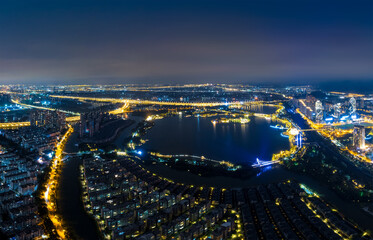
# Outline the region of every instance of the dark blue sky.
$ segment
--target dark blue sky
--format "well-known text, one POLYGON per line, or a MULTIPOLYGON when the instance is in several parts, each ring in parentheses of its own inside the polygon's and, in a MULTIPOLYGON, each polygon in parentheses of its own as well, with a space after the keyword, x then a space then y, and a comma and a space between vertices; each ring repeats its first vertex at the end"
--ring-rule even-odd
POLYGON ((346 80, 364 80, 368 81, 373 79, 373 1, 368 0, 334 1, 283 0, 221 1, 217 0, 205 1, 164 1, 160 0, 148 1, 137 0, 131 1, 11 1, 0 2, 0 83, 75 83, 132 82, 143 83, 226 82, 230 83, 243 82, 311 82, 346 80))

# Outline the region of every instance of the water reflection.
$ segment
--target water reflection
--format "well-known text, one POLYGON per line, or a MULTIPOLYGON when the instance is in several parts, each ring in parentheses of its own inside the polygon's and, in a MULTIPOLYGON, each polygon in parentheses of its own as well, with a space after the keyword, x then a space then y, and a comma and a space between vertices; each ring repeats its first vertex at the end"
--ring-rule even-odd
POLYGON ((264 173, 267 172, 272 169, 272 166, 265 166, 267 167, 263 167, 259 170, 261 171, 256 175, 258 177, 264 173))
POLYGON ((280 136, 279 132, 269 127, 270 124, 263 118, 252 117, 251 121, 247 124, 233 123, 218 123, 214 124, 210 121, 214 118, 207 118, 181 117, 177 116, 163 119, 155 122, 155 126, 148 132, 146 138, 150 140, 143 146, 147 148, 158 151, 164 154, 189 154, 208 157, 209 158, 219 160, 225 160, 241 164, 246 164, 248 160, 254 162, 257 157, 261 159, 271 159, 273 153, 289 149, 289 140, 280 136))

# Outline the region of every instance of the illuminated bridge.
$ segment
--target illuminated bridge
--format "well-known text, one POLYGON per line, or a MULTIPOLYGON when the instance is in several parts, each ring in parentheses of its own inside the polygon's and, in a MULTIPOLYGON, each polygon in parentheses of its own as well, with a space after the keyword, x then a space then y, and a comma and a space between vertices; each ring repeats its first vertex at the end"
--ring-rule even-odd
POLYGON ((252 167, 256 168, 260 167, 264 167, 269 166, 274 164, 279 163, 279 160, 273 161, 265 161, 261 160, 258 158, 256 158, 256 163, 252 164, 252 167))
MULTIPOLYGON (((27 122, 16 122, 0 123, 0 129, 14 129, 22 127, 26 127, 31 125, 29 121, 27 122)), ((74 116, 70 117, 67 117, 66 120, 68 122, 73 122, 78 121, 80 120, 80 116, 74 116)))
POLYGON ((108 98, 98 98, 86 97, 68 96, 54 95, 50 95, 50 97, 58 98, 71 99, 82 100, 97 101, 101 102, 122 103, 135 104, 156 105, 163 105, 182 106, 186 106, 205 107, 209 107, 236 104, 241 102, 175 102, 163 101, 141 100, 128 99, 108 98))
POLYGON ((17 128, 22 127, 30 126, 30 122, 11 122, 7 123, 0 123, 0 129, 13 129, 17 128))
POLYGON ((70 114, 78 116, 80 115, 79 113, 68 111, 57 109, 51 108, 40 106, 32 105, 21 103, 18 101, 12 99, 11 101, 16 104, 30 108, 34 108, 43 110, 56 111, 57 111, 70 114))

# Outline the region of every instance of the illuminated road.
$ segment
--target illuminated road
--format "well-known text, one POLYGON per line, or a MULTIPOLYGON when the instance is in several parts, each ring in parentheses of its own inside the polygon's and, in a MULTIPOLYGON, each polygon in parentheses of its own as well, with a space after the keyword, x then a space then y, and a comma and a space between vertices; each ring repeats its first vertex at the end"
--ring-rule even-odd
POLYGON ((130 106, 131 105, 127 102, 124 102, 124 105, 121 107, 117 109, 110 111, 109 112, 109 113, 114 115, 126 113, 130 106))
POLYGON ((30 122, 10 122, 8 123, 0 123, 0 129, 12 129, 22 127, 30 126, 30 122))
MULTIPOLYGON (((17 128, 30 126, 30 122, 9 122, 7 123, 0 123, 0 129, 15 129, 17 128)), ((70 116, 72 117, 67 117, 66 120, 68 122, 75 122, 80 120, 80 116, 70 116)))
POLYGON ((80 115, 79 113, 68 111, 57 109, 45 107, 40 106, 32 105, 21 103, 18 101, 12 99, 11 101, 16 104, 30 108, 34 108, 39 109, 53 111, 57 111, 70 114, 75 115, 80 115))
MULTIPOLYGON (((259 105, 264 104, 268 105, 272 105, 266 102, 256 101, 249 101, 241 102, 243 101, 227 102, 178 102, 160 101, 144 100, 136 99, 138 100, 130 99, 107 98, 80 97, 74 96, 51 95, 50 96, 50 97, 67 99, 73 99, 82 101, 86 100, 91 101, 105 102, 118 103, 133 104, 156 105, 182 106, 201 107, 209 107, 229 105, 247 105, 245 104, 254 105, 252 104, 259 105)), ((272 104, 274 106, 278 106, 273 104, 272 104)), ((273 101, 271 102, 275 102, 277 101, 273 101)))
POLYGON ((98 98, 84 97, 68 96, 54 95, 50 95, 50 97, 68 99, 85 100, 102 102, 121 103, 135 104, 156 105, 161 105, 182 106, 186 106, 205 107, 209 107, 226 105, 237 104, 237 102, 172 102, 162 101, 140 100, 127 99, 109 98, 98 98))
POLYGON ((60 218, 57 214, 56 197, 56 187, 58 183, 60 176, 60 168, 63 162, 62 158, 63 156, 63 151, 66 141, 73 131, 73 127, 69 126, 68 130, 57 144, 55 152, 55 156, 52 160, 52 165, 50 166, 50 170, 49 177, 45 183, 46 190, 42 195, 47 207, 48 213, 48 218, 50 219, 54 226, 60 239, 66 239, 66 231, 63 227, 62 222, 60 218))

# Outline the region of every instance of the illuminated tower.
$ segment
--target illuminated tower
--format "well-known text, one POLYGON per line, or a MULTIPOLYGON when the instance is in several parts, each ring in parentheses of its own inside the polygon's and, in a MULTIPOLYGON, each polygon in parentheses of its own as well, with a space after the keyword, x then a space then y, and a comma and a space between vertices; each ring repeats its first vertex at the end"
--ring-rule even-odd
POLYGON ((356 100, 353 96, 349 101, 350 107, 349 106, 349 111, 351 116, 356 114, 356 100))
POLYGON ((341 114, 341 103, 338 103, 333 106, 334 110, 334 112, 333 116, 337 119, 339 119, 341 114))
POLYGON ((356 125, 354 126, 353 137, 353 146, 358 149, 365 149, 365 130, 364 126, 360 125, 356 125))
POLYGON ((323 118, 323 108, 322 104, 320 100, 317 100, 315 104, 316 116, 316 120, 318 123, 322 122, 323 118))

